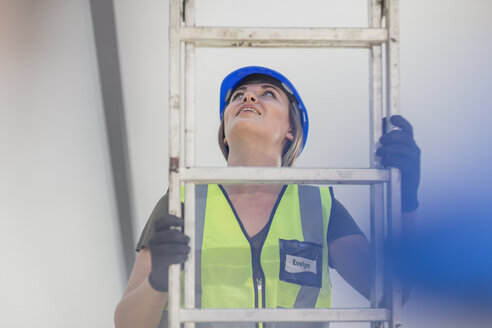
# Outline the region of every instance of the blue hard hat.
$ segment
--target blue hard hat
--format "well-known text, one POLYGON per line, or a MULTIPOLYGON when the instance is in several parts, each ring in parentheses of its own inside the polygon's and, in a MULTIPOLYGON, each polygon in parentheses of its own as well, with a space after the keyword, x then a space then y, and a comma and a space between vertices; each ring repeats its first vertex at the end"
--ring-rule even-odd
POLYGON ((306 109, 298 92, 289 80, 281 74, 269 68, 257 66, 249 66, 247 67, 239 68, 226 76, 222 82, 220 92, 220 118, 222 121, 223 114, 233 92, 238 85, 247 77, 254 74, 262 74, 273 78, 279 81, 282 88, 286 91, 287 95, 291 101, 296 103, 298 109, 299 107, 303 133, 303 141, 302 150, 306 143, 309 127, 309 122, 306 109))

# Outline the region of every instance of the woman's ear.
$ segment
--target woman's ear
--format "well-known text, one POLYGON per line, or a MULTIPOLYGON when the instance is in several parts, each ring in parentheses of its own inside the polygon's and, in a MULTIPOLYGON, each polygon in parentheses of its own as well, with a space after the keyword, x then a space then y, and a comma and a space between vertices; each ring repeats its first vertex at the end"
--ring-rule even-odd
POLYGON ((224 136, 223 142, 225 146, 229 145, 227 144, 227 140, 224 136))
POLYGON ((293 141, 294 138, 293 133, 293 129, 289 129, 287 132, 285 137, 291 141, 293 141))

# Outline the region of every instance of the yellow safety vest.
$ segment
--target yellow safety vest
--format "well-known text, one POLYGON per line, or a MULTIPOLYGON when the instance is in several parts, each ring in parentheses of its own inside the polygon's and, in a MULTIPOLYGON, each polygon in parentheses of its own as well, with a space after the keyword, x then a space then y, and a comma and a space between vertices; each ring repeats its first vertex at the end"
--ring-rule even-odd
MULTIPOLYGON (((332 188, 297 185, 285 186, 275 206, 266 238, 261 248, 260 259, 262 276, 260 281, 253 281, 252 252, 250 242, 226 195, 218 184, 196 185, 196 298, 196 308, 331 308, 331 286, 328 267, 328 251, 326 239, 332 203, 332 188)), ((254 327, 254 324, 228 324, 223 327, 254 327)), ((291 327, 285 323, 269 323, 268 327, 291 327)))

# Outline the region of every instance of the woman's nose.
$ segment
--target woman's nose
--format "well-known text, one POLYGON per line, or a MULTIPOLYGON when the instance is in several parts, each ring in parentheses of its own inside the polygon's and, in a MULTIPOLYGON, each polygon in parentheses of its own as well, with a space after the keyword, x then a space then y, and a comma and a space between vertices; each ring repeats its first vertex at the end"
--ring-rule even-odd
POLYGON ((245 92, 245 95, 244 93, 242 101, 243 103, 250 102, 255 103, 257 102, 257 98, 253 92, 247 91, 249 92, 245 92))

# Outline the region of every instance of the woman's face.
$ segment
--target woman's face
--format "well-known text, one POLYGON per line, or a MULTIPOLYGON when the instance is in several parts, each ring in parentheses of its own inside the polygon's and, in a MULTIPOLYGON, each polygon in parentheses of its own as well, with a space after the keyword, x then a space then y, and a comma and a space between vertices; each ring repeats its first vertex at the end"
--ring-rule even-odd
POLYGON ((281 153, 287 140, 293 140, 293 136, 289 118, 289 106, 290 102, 286 94, 277 86, 267 83, 252 83, 237 88, 231 96, 231 100, 224 112, 224 127, 225 137, 224 142, 232 147, 234 138, 239 138, 244 141, 245 139, 252 143, 258 143, 258 146, 277 146, 281 153))

